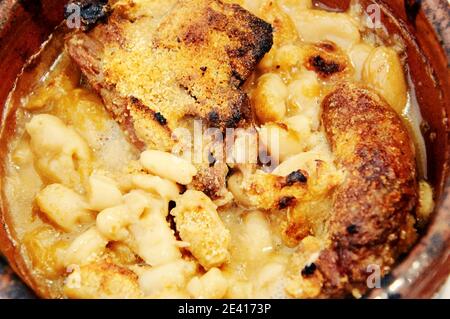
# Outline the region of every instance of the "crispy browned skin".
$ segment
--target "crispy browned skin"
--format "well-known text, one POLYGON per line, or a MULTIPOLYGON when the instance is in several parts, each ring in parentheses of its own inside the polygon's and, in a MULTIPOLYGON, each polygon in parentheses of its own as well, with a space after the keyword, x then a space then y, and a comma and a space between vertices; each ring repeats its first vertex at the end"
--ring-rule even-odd
POLYGON ((336 80, 341 79, 353 73, 353 68, 345 52, 338 48, 333 42, 325 41, 307 46, 303 64, 307 69, 315 72, 321 80, 336 80))
MULTIPOLYGON (((177 128, 192 129, 192 119, 202 119, 204 126, 221 128, 243 126, 251 124, 251 115, 248 97, 241 89, 241 85, 248 78, 258 62, 272 46, 272 30, 271 26, 237 5, 225 4, 217 0, 160 1, 148 0, 112 5, 113 11, 106 24, 99 25, 88 33, 77 33, 67 40, 67 47, 70 54, 77 63, 93 88, 101 95, 107 108, 129 134, 131 141, 141 148, 146 147, 168 151, 172 149, 177 139, 172 136, 177 128)), ((227 168, 222 162, 211 167, 199 164, 199 175, 193 185, 214 197, 224 185, 227 168)))
POLYGON ((316 160, 316 167, 311 171, 311 175, 301 169, 292 172, 286 176, 279 176, 267 173, 260 170, 241 172, 235 172, 228 180, 228 187, 233 194, 235 202, 251 209, 256 209, 274 213, 285 219, 280 226, 281 233, 284 244, 290 247, 296 247, 305 236, 312 235, 322 239, 325 235, 325 225, 331 211, 331 196, 337 186, 341 184, 343 176, 342 172, 337 170, 331 165, 320 160, 316 160))
POLYGON ((379 96, 368 90, 351 84, 343 84, 336 89, 324 99, 322 121, 339 166, 345 170, 346 178, 343 184, 336 190, 332 214, 329 226, 330 246, 323 251, 316 263, 317 270, 310 280, 320 280, 322 287, 321 296, 340 297, 350 293, 355 287, 362 293, 367 290, 366 279, 372 273, 367 270, 368 265, 376 265, 380 267, 382 274, 386 273, 401 253, 405 252, 415 239, 414 220, 413 215, 417 200, 416 170, 414 149, 402 121, 396 114, 379 96))

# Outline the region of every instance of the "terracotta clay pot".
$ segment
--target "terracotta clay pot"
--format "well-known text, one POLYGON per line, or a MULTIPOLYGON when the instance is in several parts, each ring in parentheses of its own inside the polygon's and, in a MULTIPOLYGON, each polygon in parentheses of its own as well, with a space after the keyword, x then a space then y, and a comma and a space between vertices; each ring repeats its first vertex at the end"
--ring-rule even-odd
MULTIPOLYGON (((368 297, 396 298, 400 297, 423 298, 431 297, 447 278, 450 270, 449 248, 450 240, 450 185, 448 177, 450 147, 448 115, 450 111, 450 94, 448 60, 450 52, 450 7, 447 0, 410 0, 382 1, 360 0, 363 7, 376 3, 380 4, 382 9, 382 22, 391 34, 397 34, 402 37, 407 47, 406 51, 409 71, 424 120, 422 127, 427 147, 429 180, 435 190, 436 208, 430 223, 411 252, 401 260, 389 277, 384 279, 381 288, 373 290, 368 297)), ((63 19, 64 0, 1 0, 0 5, 0 106, 2 110, 6 100, 25 64, 63 19)), ((45 291, 37 289, 37 285, 28 273, 27 268, 14 242, 14 233, 8 226, 9 216, 2 185, 4 181, 2 178, 0 185, 0 248, 12 268, 27 285, 37 290, 40 295, 45 295, 45 291)), ((29 297, 34 295, 23 287, 22 283, 7 270, 0 258, 0 298, 17 297, 29 297)), ((13 115, 3 115, 0 125, 0 155, 6 154, 8 136, 13 133, 13 115)), ((337 10, 345 10, 349 2, 345 0, 317 0, 315 4, 337 10)), ((0 165, 0 178, 4 175, 5 169, 3 159, 0 165)))

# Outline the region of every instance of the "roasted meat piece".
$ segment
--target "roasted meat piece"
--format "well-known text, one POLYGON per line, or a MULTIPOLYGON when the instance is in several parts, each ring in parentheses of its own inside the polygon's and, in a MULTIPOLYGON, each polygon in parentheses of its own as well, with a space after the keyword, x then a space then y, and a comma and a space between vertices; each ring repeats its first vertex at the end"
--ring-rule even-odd
MULTIPOLYGON (((178 141, 177 128, 192 129, 194 119, 202 120, 202 125, 222 129, 248 125, 252 122, 248 97, 241 89, 241 85, 248 78, 258 62, 272 46, 272 27, 239 6, 232 4, 225 4, 218 0, 156 1, 129 0, 111 3, 112 12, 106 23, 98 25, 88 33, 76 33, 67 40, 67 49, 80 68, 90 84, 102 97, 107 108, 128 133, 132 142, 141 148, 149 148, 170 151, 178 141)), ((227 168, 225 164, 218 161, 211 169, 209 163, 198 163, 200 173, 195 183, 196 187, 214 197, 224 185, 227 168)))

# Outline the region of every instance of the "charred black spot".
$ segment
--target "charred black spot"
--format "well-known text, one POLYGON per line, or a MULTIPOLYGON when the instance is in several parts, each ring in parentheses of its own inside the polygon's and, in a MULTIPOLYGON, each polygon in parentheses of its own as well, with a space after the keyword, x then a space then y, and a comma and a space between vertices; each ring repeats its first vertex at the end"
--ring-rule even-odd
POLYGON ((315 272, 317 268, 317 267, 315 263, 311 263, 311 264, 305 266, 301 273, 303 275, 301 276, 307 277, 312 276, 315 272))
POLYGON ((69 2, 65 7, 64 14, 66 19, 70 18, 75 12, 71 9, 76 5, 79 9, 82 26, 80 27, 84 30, 88 30, 92 28, 99 23, 105 22, 110 12, 110 8, 108 4, 108 0, 78 0, 69 2))
POLYGON ((130 99, 131 103, 134 104, 140 103, 139 99, 133 96, 131 96, 130 99))
POLYGON ((284 209, 291 206, 295 204, 296 200, 296 198, 291 196, 286 196, 281 198, 278 203, 278 208, 280 209, 284 209))
POLYGON ((210 123, 215 125, 219 124, 220 119, 219 115, 217 111, 211 111, 208 115, 208 119, 210 123))
POLYGON ((258 61, 268 52, 269 52, 273 45, 273 36, 274 30, 271 24, 268 23, 261 19, 255 17, 250 20, 250 27, 255 30, 258 36, 255 38, 261 39, 259 50, 255 50, 254 55, 255 60, 258 61))
POLYGON ((312 66, 314 70, 322 75, 327 77, 341 71, 342 69, 341 65, 333 61, 329 61, 325 60, 322 56, 318 55, 312 56, 309 60, 310 65, 312 66))
POLYGON ((357 225, 353 224, 352 224, 350 225, 346 228, 346 229, 349 234, 354 234, 358 233, 358 229, 357 225))
POLYGON ((237 126, 242 119, 243 117, 243 115, 240 109, 235 109, 232 114, 230 118, 227 119, 226 123, 226 127, 228 128, 232 128, 237 127, 237 126))
POLYGON ((197 96, 193 94, 191 89, 188 87, 182 84, 180 84, 179 87, 185 91, 192 99, 194 99, 195 102, 198 102, 198 100, 197 96))
POLYGON ((170 211, 174 208, 176 207, 176 202, 172 200, 168 202, 169 211, 170 211))
MULTIPOLYGON (((181 240, 181 238, 178 231, 176 227, 175 218, 173 215, 169 214, 167 214, 166 218, 166 222, 168 223, 170 228, 172 229, 177 240, 181 240)), ((170 208, 169 211, 171 210, 170 208)), ((169 203, 170 205, 170 202, 169 203)))
POLYGON ((246 77, 241 75, 237 70, 233 69, 232 71, 232 75, 230 80, 230 84, 233 86, 238 87, 242 86, 246 79, 246 77))
POLYGON ((202 66, 203 67, 200 67, 201 72, 202 70, 202 76, 205 75, 206 72, 208 68, 206 66, 202 66))
POLYGON ((300 170, 298 170, 289 174, 286 178, 286 184, 289 186, 291 186, 295 184, 296 183, 307 183, 307 174, 300 170))
POLYGON ((161 113, 157 112, 154 115, 155 120, 160 124, 162 125, 166 125, 167 124, 167 120, 166 119, 161 113))

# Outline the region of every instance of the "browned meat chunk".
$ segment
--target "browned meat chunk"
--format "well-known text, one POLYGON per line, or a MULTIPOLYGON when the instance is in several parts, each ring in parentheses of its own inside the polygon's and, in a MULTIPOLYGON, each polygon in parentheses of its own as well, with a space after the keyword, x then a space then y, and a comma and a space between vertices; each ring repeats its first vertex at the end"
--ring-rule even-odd
MULTIPOLYGON (((185 128, 192 130, 193 119, 201 119, 204 125, 220 128, 243 126, 252 123, 248 97, 241 89, 241 85, 248 78, 258 62, 272 46, 272 27, 237 5, 225 4, 218 0, 158 1, 120 1, 111 6, 113 11, 106 24, 97 25, 90 33, 76 33, 68 39, 67 46, 69 53, 79 66, 91 85, 102 97, 107 108, 118 122, 126 129, 133 143, 142 148, 147 147, 161 150, 170 151, 177 141, 176 128, 185 128)), ((209 169, 209 163, 201 164, 196 185, 200 190, 205 189, 212 197, 223 187, 227 170, 226 164, 218 163, 209 169)))

